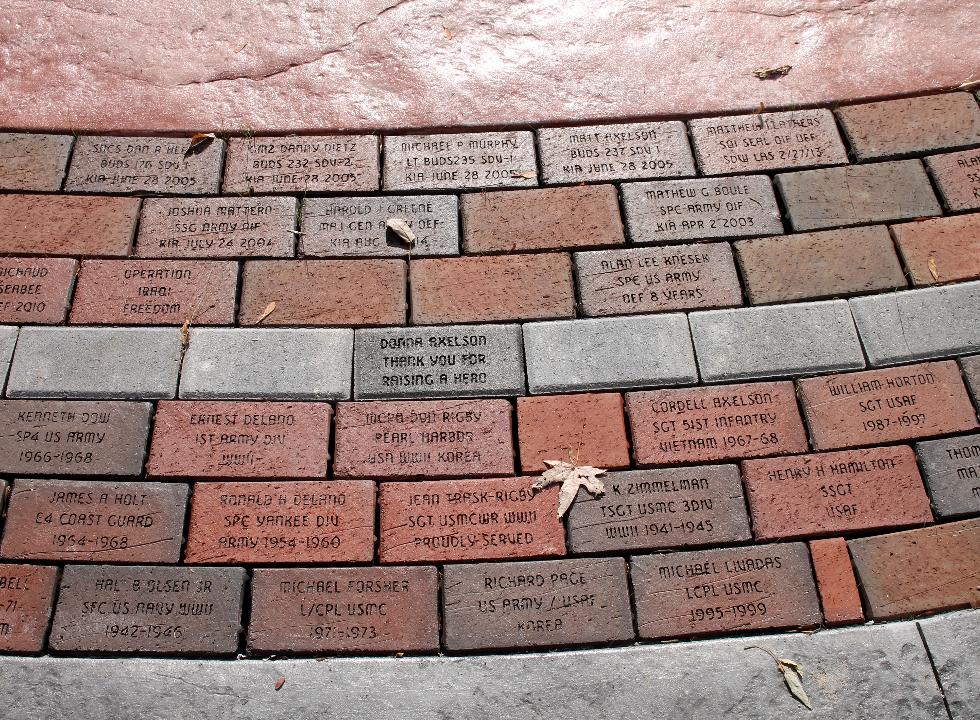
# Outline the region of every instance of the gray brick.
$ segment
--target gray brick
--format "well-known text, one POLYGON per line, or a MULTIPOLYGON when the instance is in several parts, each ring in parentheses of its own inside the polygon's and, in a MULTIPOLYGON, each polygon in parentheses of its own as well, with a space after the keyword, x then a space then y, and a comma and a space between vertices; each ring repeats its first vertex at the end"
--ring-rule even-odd
POLYGON ((785 377, 860 368, 865 365, 858 337, 845 300, 828 301, 692 313, 689 318, 699 366, 704 382, 710 382, 785 377))
POLYGON ((508 324, 428 327, 424 328, 384 328, 357 330, 355 339, 354 394, 357 399, 515 396, 525 394, 524 364, 520 325, 508 324))
POLYGON ((660 315, 589 319, 533 323, 524 325, 524 339, 529 388, 532 393, 560 392, 574 390, 613 389, 667 386, 697 382, 698 375, 687 322, 683 314, 664 314, 660 315))
POLYGON ((189 345, 185 353, 180 386, 180 398, 187 399, 327 400, 350 399, 353 331, 349 329, 267 329, 217 328, 191 330, 189 345))
POLYGON ((963 436, 916 443, 916 451, 936 514, 943 519, 980 513, 980 433, 963 436))
POLYGON ((139 399, 172 398, 176 392, 181 350, 180 328, 165 328, 25 327, 21 331, 11 368, 7 392, 8 397, 87 398, 102 399, 139 399))
POLYGON ((922 620, 918 623, 927 646, 953 720, 973 720, 980 716, 980 675, 976 650, 980 645, 980 611, 968 610, 922 620))
POLYGON ((0 326, 0 388, 2 388, 7 378, 8 373, 18 334, 18 328, 15 326, 0 326))
POLYGON ((980 351, 980 280, 966 283, 926 288, 850 299, 851 310, 871 365, 885 365, 917 360, 952 356, 980 351))
POLYGON ((972 393, 975 405, 980 409, 980 355, 973 355, 975 356, 961 358, 960 362, 966 382, 972 393))

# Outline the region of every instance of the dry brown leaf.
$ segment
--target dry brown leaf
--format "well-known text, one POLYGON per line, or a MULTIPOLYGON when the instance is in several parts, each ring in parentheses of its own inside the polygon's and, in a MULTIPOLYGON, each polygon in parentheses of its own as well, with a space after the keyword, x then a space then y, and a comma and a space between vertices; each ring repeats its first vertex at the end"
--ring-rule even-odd
POLYGON ((980 87, 980 80, 972 80, 960 84, 956 89, 961 90, 971 90, 975 88, 980 87))
POLYGON ((182 349, 186 350, 189 346, 190 341, 189 332, 190 321, 188 318, 182 325, 180 329, 181 341, 182 349))
POLYGON ((255 322, 256 326, 261 323, 274 312, 278 304, 274 301, 268 304, 265 308, 263 312, 255 322))
POLYGON ((570 507, 576 496, 580 487, 584 487, 587 491, 596 496, 604 494, 604 483, 597 477, 606 473, 605 469, 597 468, 590 466, 578 466, 561 461, 553 460, 544 460, 544 464, 549 468, 532 484, 532 490, 541 490, 553 484, 561 483, 557 513, 557 518, 562 518, 570 507))
POLYGON ((939 281, 939 274, 937 264, 934 258, 930 256, 928 259, 927 264, 930 272, 934 280, 939 281))
POLYGON ((279 677, 275 683, 275 691, 279 691, 285 685, 286 681, 285 677, 279 677))
POLYGON ((761 114, 765 111, 765 107, 764 103, 760 101, 759 105, 758 106, 754 112, 754 114, 761 114))
POLYGON ((185 158, 201 152, 207 148, 217 137, 215 133, 197 133, 192 136, 190 144, 184 155, 185 158))
POLYGON ((534 179, 537 175, 536 171, 519 171, 513 170, 510 177, 515 178, 534 179))
POLYGON ((792 68, 791 64, 776 67, 756 69, 753 73, 754 76, 761 80, 777 79, 783 77, 789 73, 792 68))
POLYGON ((812 704, 802 684, 802 666, 798 663, 790 659, 783 658, 779 658, 770 650, 761 646, 749 646, 744 649, 758 649, 767 653, 775 662, 791 695, 808 709, 812 711, 812 704))
POLYGON ((444 24, 442 27, 444 37, 448 40, 453 40, 454 36, 453 32, 444 24))
POLYGON ((404 219, 396 218, 388 218, 385 223, 387 229, 391 230, 396 236, 408 245, 412 245, 416 242, 417 238, 408 223, 404 219))

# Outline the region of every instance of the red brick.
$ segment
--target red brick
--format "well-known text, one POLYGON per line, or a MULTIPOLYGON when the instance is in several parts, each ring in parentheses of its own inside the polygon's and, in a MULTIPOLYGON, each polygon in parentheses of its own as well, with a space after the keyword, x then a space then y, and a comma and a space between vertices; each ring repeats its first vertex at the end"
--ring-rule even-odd
POLYGON ((507 400, 383 401, 375 402, 339 403, 336 411, 334 476, 394 479, 449 477, 483 477, 514 474, 514 454, 512 438, 512 406, 507 400))
POLYGON ((77 261, 66 258, 24 258, 2 257, 0 261, 0 323, 33 324, 59 324, 65 321, 69 298, 78 267, 77 261))
POLYGON ((768 382, 707 387, 658 390, 626 393, 626 404, 637 462, 642 465, 667 465, 688 462, 703 462, 801 452, 809 449, 792 382, 768 382))
POLYGON ((318 479, 326 477, 332 408, 329 404, 308 402, 251 402, 159 401, 147 467, 148 477, 209 477, 318 479))
POLYGON ((848 544, 866 600, 870 617, 877 621, 965 607, 980 607, 980 587, 976 581, 980 572, 980 517, 968 520, 890 534, 850 540, 848 544))
POLYGON ((128 256, 139 211, 140 199, 121 197, 46 195, 0 195, 0 253, 45 256, 57 255, 80 256, 128 256))
POLYGON ((530 489, 534 477, 485 480, 451 480, 405 483, 381 483, 379 496, 380 512, 380 562, 385 563, 409 563, 448 562, 560 556, 565 554, 564 528, 557 516, 557 485, 536 493, 530 489))
POLYGON ((345 326, 404 325, 406 313, 406 263, 400 260, 358 260, 341 260, 251 261, 244 264, 240 317, 241 325, 253 325, 260 321, 263 326, 345 326), (262 320, 271 302, 276 308, 262 320))
POLYGON ((272 483, 240 482, 199 482, 194 485, 184 560, 187 564, 326 563, 371 562, 374 550, 375 486, 371 481, 319 481, 272 483))
POLYGON ((0 189, 56 192, 60 189, 65 173, 73 138, 67 135, 12 133, 0 133, 0 189))
POLYGON ((463 323, 574 317, 575 305, 570 256, 563 254, 534 254, 416 260, 412 263, 410 280, 413 324, 463 323))
POLYGON ((0 564, 0 651, 24 653, 43 651, 53 605, 58 573, 58 567, 37 565, 0 564))
POLYGON ((464 252, 471 254, 533 250, 555 250, 611 246, 624 244, 624 233, 615 185, 596 185, 540 189, 490 192, 464 194, 461 198, 464 252))
POLYGON ((629 446, 626 432, 622 394, 617 393, 586 393, 586 394, 521 397, 517 399, 518 432, 522 472, 543 472, 546 468, 543 460, 555 460, 610 469, 630 467, 629 446))
POLYGON ((930 285, 935 283, 980 278, 980 214, 967 214, 899 224, 891 226, 899 249, 914 285, 930 285), (935 277, 929 263, 931 258, 936 270, 935 277))
POLYGON ((978 427, 975 414, 955 361, 942 361, 876 370, 811 378, 797 381, 814 449, 822 450, 880 444, 974 429, 978 427))
POLYGON ((859 592, 846 541, 840 537, 809 541, 809 547, 825 622, 829 626, 851 624, 864 622, 864 615, 859 592))
POLYGON ((925 161, 928 169, 939 188, 947 210, 958 211, 980 209, 980 148, 960 152, 929 157, 925 161))
POLYGON ((743 461, 742 472, 756 540, 790 539, 896 528, 929 523, 934 520, 912 448, 905 446, 897 446, 743 461))
POLYGON ((435 567, 373 567, 369 568, 327 568, 255 569, 252 585, 251 619, 248 631, 248 650, 253 653, 354 653, 435 652, 439 651, 438 573, 435 567))
POLYGON ((195 325, 226 325, 234 322, 238 272, 238 263, 219 261, 143 260, 83 260, 70 316, 70 322, 76 324, 151 325, 182 325, 188 321, 195 325))

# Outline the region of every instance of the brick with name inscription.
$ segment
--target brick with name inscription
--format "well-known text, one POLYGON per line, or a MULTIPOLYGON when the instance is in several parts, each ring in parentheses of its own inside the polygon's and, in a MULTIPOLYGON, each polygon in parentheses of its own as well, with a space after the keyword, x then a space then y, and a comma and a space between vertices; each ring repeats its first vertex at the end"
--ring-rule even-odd
POLYGON ((742 473, 752 518, 753 531, 757 540, 795 539, 852 533, 859 531, 877 531, 931 523, 933 517, 912 449, 905 445, 743 461, 742 473))
POLYGON ((72 479, 68 480, 16 479, 13 485, 0 554, 4 559, 91 562, 176 563, 180 558, 188 485, 175 483, 109 482, 72 479))
POLYGON ((135 255, 139 257, 207 259, 257 257, 292 257, 296 243, 294 233, 297 199, 290 197, 215 197, 211 198, 149 198, 143 203, 135 255))
POLYGON ((55 400, 0 400, 0 472, 11 474, 44 475, 86 475, 139 476, 142 471, 149 430, 152 405, 142 402, 55 400))
POLYGON ((512 649, 538 647, 555 647, 631 641, 635 639, 624 558, 577 558, 551 561, 450 565, 444 569, 443 613, 445 626, 444 636, 446 648, 451 651, 482 649, 512 649))
POLYGON ((622 185, 622 196, 626 220, 632 242, 666 244, 687 240, 773 235, 783 233, 783 228, 770 179, 764 175, 632 183, 622 185))
POLYGON ((980 212, 891 225, 897 246, 915 286, 930 285, 937 283, 980 278, 980 212), (936 271, 934 277, 932 265, 936 271))
POLYGON ((718 633, 816 626, 822 619, 807 547, 804 542, 638 556, 631 557, 631 571, 636 607, 639 636, 645 639, 694 637, 718 633))
POLYGON ((980 433, 963 436, 922 442, 915 445, 935 513, 942 519, 980 513, 980 433))
POLYGON ((512 408, 508 400, 467 400, 344 402, 337 405, 335 427, 336 434, 333 473, 335 477, 351 477, 397 479, 444 477, 479 477, 514 475, 514 453, 512 437, 512 408))
POLYGON ((372 481, 336 481, 270 483, 260 482, 196 482, 193 491, 184 560, 187 564, 321 563, 372 562, 374 546, 375 485, 372 481))
POLYGON ((66 192, 125 193, 182 195, 218 194, 225 145, 224 140, 214 139, 206 146, 191 154, 186 153, 191 144, 191 138, 90 136, 80 136, 76 140, 68 174, 64 187, 66 192))
POLYGON ((51 615, 58 578, 58 568, 53 566, 12 564, 0 563, 0 651, 23 653, 39 652, 43 650, 49 622, 51 615))
POLYGON ((187 322, 197 325, 221 325, 234 323, 239 263, 228 261, 160 260, 83 260, 70 316, 72 324, 153 325, 182 325, 187 322))
POLYGON ((792 382, 767 382, 680 389, 667 389, 626 393, 626 408, 630 423, 636 460, 640 465, 666 465, 689 462, 702 462, 802 452, 809 449, 792 382))
POLYGON ((702 466, 606 473, 602 478, 605 488, 605 494, 596 498, 583 489, 579 493, 568 514, 569 547, 572 553, 584 553, 691 547, 729 543, 750 542, 752 538, 738 468, 733 465, 702 466))
POLYGON ((210 477, 320 479, 326 477, 332 408, 328 403, 293 402, 161 401, 158 405, 147 467, 148 477, 210 477))
POLYGON ((60 188, 64 177, 73 139, 71 135, 61 135, 30 133, 0 133, 0 189, 51 192, 57 192, 60 188))
POLYGON ((330 568, 256 569, 252 583, 252 610, 247 639, 248 650, 253 653, 353 653, 434 652, 439 650, 438 573, 435 567, 372 567, 368 568, 330 568))
POLYGON ((837 537, 810 541, 808 544, 825 622, 829 627, 864 622, 864 613, 855 575, 845 539, 837 537))
POLYGON ((877 444, 977 429, 977 419, 955 361, 941 361, 877 370, 811 378, 798 381, 799 390, 814 449, 821 450, 877 444))
POLYGON ((380 516, 380 561, 385 564, 404 562, 421 563, 549 557, 565 555, 564 527, 557 515, 557 485, 538 492, 531 491, 532 477, 518 478, 381 483, 379 494, 380 516))
MULTIPOLYGON (((961 152, 925 157, 926 166, 938 186, 946 208, 952 211, 959 211, 980 209, 980 149, 974 149, 961 152)), ((980 143, 980 130, 976 140, 980 143)))
POLYGON ((13 255, 111 257, 128 256, 139 214, 140 202, 138 198, 124 197, 5 194, 0 196, 0 253, 13 255))
POLYGON ((238 649, 246 575, 243 568, 135 566, 92 566, 68 565, 64 570, 49 643, 51 650, 63 652, 106 652, 187 655, 233 655, 238 649))
POLYGON ((68 307, 69 299, 78 267, 77 260, 65 258, 27 258, 1 257, 0 262, 0 323, 35 324, 59 324, 64 322, 68 307))

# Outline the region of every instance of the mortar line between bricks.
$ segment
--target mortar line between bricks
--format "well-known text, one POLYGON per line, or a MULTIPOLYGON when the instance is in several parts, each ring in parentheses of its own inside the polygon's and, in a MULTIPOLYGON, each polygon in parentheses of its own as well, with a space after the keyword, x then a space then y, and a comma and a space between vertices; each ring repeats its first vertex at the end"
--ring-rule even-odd
POLYGON ((915 621, 915 627, 924 650, 940 695, 949 720, 955 720, 953 716, 945 690, 931 649, 927 641, 920 622, 915 621))

